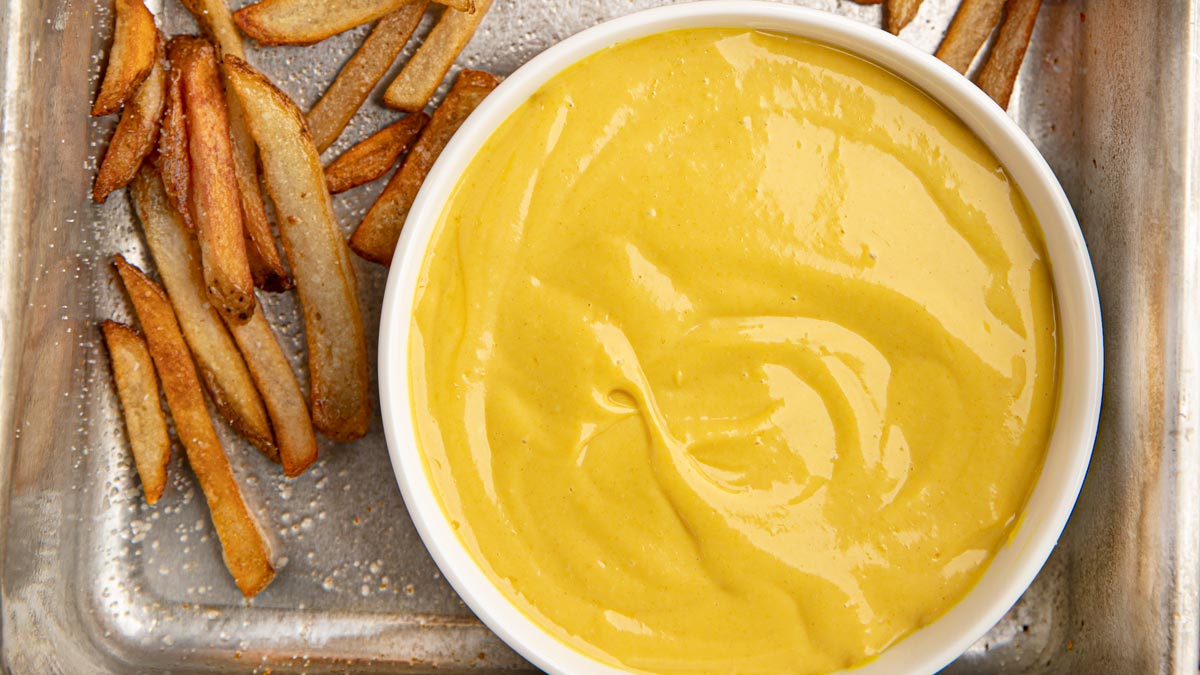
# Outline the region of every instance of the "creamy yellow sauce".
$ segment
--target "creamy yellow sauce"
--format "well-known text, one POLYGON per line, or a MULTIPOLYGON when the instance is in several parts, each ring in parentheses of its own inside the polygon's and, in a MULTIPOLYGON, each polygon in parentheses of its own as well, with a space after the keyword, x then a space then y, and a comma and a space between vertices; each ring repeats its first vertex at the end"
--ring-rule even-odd
POLYGON ((902 79, 853 56, 801 39, 739 30, 703 29, 657 35, 608 48, 556 76, 504 123, 473 160, 446 209, 420 276, 411 353, 413 412, 426 465, 443 505, 465 546, 508 597, 561 641, 604 662, 639 671, 683 673, 823 673, 862 663, 944 612, 965 595, 1010 536, 1041 467, 1058 397, 1056 317, 1050 273, 1035 218, 997 159, 960 121, 902 79))

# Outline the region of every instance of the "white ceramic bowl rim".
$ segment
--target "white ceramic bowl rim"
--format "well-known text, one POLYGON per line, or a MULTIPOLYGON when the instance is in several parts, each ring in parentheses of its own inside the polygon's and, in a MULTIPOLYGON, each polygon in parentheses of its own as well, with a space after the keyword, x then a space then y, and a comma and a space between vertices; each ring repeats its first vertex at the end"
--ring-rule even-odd
POLYGON ((858 55, 908 80, 961 118, 996 155, 1021 188, 1043 228, 1058 301, 1061 338, 1062 387, 1058 414, 1044 468, 1025 510, 1022 525, 973 590, 938 620, 910 635, 855 672, 859 675, 936 672, 963 652, 1001 618, 1028 587, 1052 551, 1074 505, 1089 462, 1096 432, 1102 382, 1102 337, 1098 298, 1089 256, 1069 202, 1048 165, 1022 131, 986 95, 951 68, 890 34, 829 13, 764 2, 719 0, 667 6, 638 12, 585 30, 540 54, 507 79, 471 116, 441 155, 416 199, 401 236, 386 287, 381 319, 379 384, 386 438, 397 481, 417 530, 448 581, 470 607, 504 641, 540 668, 557 675, 605 674, 622 672, 593 660, 554 639, 517 608, 495 587, 452 530, 428 479, 413 428, 408 377, 409 334, 416 282, 430 237, 461 173, 492 132, 527 98, 562 69, 603 48, 628 40, 675 29, 707 27, 740 27, 774 31, 809 38, 858 55))

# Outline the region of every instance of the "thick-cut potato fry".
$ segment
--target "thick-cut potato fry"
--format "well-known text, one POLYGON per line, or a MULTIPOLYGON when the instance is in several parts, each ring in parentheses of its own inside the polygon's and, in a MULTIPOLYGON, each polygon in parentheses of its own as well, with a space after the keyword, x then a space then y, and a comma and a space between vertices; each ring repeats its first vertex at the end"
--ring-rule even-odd
POLYGON ((142 83, 134 96, 126 106, 101 163, 93 189, 93 200, 102 204, 110 193, 128 184, 137 172, 143 161, 153 150, 158 140, 159 130, 166 98, 166 72, 163 66, 164 48, 161 36, 159 36, 155 62, 149 75, 142 83))
POLYGON ((160 390, 153 363, 144 338, 129 326, 106 320, 101 326, 110 355, 114 377, 133 456, 147 502, 153 506, 165 491, 171 443, 160 401, 160 390))
POLYGON ((151 166, 145 166, 130 185, 130 194, 150 251, 204 383, 217 410, 241 435, 273 461, 280 461, 266 409, 252 374, 218 312, 208 300, 200 267, 200 254, 193 236, 181 240, 174 230, 185 227, 169 202, 160 178, 151 166))
MULTIPOLYGON (((242 357, 256 387, 266 404, 278 450, 272 459, 282 462, 287 476, 297 476, 317 458, 317 447, 309 413, 297 379, 262 313, 257 311, 246 324, 228 323, 229 335, 221 327, 217 313, 208 306, 204 327, 223 334, 220 339, 204 342, 221 342, 222 349, 235 351, 224 356, 231 363, 242 364, 242 357), (228 343, 230 333, 238 348, 228 343)), ((188 321, 184 316, 194 316, 203 311, 204 294, 197 244, 168 202, 161 180, 151 166, 145 166, 130 187, 135 206, 143 225, 150 251, 193 352, 203 372, 204 361, 195 341, 188 334, 188 321)))
POLYGON ((1003 108, 1007 107, 1031 38, 1041 4, 1041 0, 1007 0, 1005 7, 1005 17, 993 48, 978 77, 978 86, 1003 108))
MULTIPOLYGON (((234 14, 235 21, 244 33, 265 45, 302 45, 311 44, 358 26, 381 18, 409 4, 415 0, 342 0, 332 3, 322 0, 264 0, 242 8, 234 14)), ((473 11, 473 0, 436 0, 468 12, 473 11)))
POLYGON ((170 49, 172 67, 181 69, 190 162, 191 188, 189 201, 199 237, 206 286, 213 303, 226 315, 236 322, 245 322, 253 312, 255 303, 254 286, 245 249, 245 234, 241 204, 241 195, 236 178, 227 106, 213 46, 205 40, 187 35, 172 39, 170 49))
POLYGON ((137 88, 150 73, 155 62, 158 33, 153 16, 140 0, 114 0, 116 17, 113 43, 109 53, 109 61, 101 87, 91 111, 92 116, 102 116, 118 111, 135 92, 137 88))
POLYGON ((182 0, 182 4, 192 14, 205 37, 217 47, 221 59, 227 53, 241 58, 245 57, 241 36, 234 22, 226 0, 182 0))
POLYGON ((350 246, 360 257, 389 266, 402 227, 418 191, 430 169, 450 139, 475 108, 501 81, 499 77, 482 71, 464 70, 432 117, 402 164, 350 239, 350 246))
POLYGON ((371 414, 366 343, 353 266, 348 249, 335 221, 331 200, 319 158, 303 117, 293 102, 252 67, 235 57, 226 57, 226 65, 261 153, 267 186, 276 207, 285 251, 294 275, 304 313, 308 348, 313 420, 317 430, 336 440, 353 440, 366 434, 371 414))
POLYGON ((399 110, 412 112, 423 109, 432 97, 457 57, 472 37, 490 8, 493 0, 478 0, 474 13, 467 13, 449 9, 445 11, 424 42, 385 92, 384 103, 399 110))
POLYGON ((980 49, 999 21, 1005 0, 963 0, 956 13, 936 54, 938 58, 965 75, 980 49))
MULTIPOLYGON (((256 312, 247 323, 239 325, 229 322, 229 328, 243 353, 257 385, 265 400, 275 433, 281 462, 286 476, 297 477, 317 460, 318 449, 309 410, 298 381, 271 328, 262 312, 256 312)), ((186 234, 182 229, 178 229, 179 234, 186 234)))
POLYGON ((189 463, 205 496, 227 567, 244 596, 252 597, 265 588, 275 575, 270 549, 241 492, 212 423, 192 360, 166 295, 158 285, 119 255, 115 258, 117 269, 136 311, 162 384, 178 436, 185 448, 189 463))
POLYGON ((189 201, 189 196, 191 189, 190 162, 184 104, 181 70, 177 66, 167 73, 166 99, 159 137, 158 164, 168 196, 172 204, 182 217, 189 230, 195 231, 195 222, 189 201))
MULTIPOLYGON (((225 88, 236 179, 238 184, 246 236, 246 254, 255 286, 271 292, 279 292, 292 288, 291 279, 284 268, 268 219, 259 183, 257 164, 257 150, 246 126, 239 102, 227 84, 225 88)), ((216 46, 219 60, 227 53, 244 59, 244 45, 225 0, 183 0, 184 5, 196 20, 202 32, 216 46)))
POLYGON ((331 193, 339 193, 375 180, 387 173, 407 150, 430 118, 423 111, 409 115, 377 132, 348 150, 329 165, 325 171, 326 177, 331 193))
POLYGON ((429 0, 416 0, 381 19, 321 98, 307 115, 307 121, 318 151, 323 152, 336 141, 351 119, 400 54, 421 20, 429 0))
POLYGON ((889 32, 898 35, 917 15, 922 0, 886 0, 885 9, 886 27, 889 32))

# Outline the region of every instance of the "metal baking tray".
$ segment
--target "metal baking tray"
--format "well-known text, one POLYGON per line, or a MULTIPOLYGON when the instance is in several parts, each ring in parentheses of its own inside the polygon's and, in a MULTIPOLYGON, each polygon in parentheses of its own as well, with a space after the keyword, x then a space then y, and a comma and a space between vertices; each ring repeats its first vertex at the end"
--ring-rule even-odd
MULTIPOLYGON (((144 248, 123 193, 97 208, 87 198, 96 161, 114 122, 86 117, 109 37, 111 17, 108 0, 4 0, 0 5, 0 523, 0 652, 5 673, 414 672, 504 672, 533 670, 474 619, 439 574, 416 535, 394 483, 377 415, 367 439, 347 445, 324 444, 319 464, 292 482, 223 428, 230 453, 267 505, 291 560, 271 587, 252 602, 241 599, 222 566, 206 511, 189 471, 177 456, 168 493, 156 509, 144 505, 128 455, 96 320, 129 315, 108 264, 116 251, 143 263, 144 248)), ((954 673, 1195 673, 1197 666, 1197 579, 1200 542, 1200 478, 1196 428, 1200 413, 1200 203, 1195 192, 1200 171, 1200 0, 1045 0, 1011 113, 1048 158, 1077 210, 1096 268, 1106 328, 1106 388, 1098 444, 1074 517, 1045 569, 1009 615, 947 671, 954 673)), ((499 0, 460 63, 506 74, 553 43, 588 26, 662 0, 499 0)), ((311 48, 252 51, 251 58, 303 106, 310 105, 366 32, 360 28, 311 48)), ((934 49, 958 1, 928 0, 903 37, 926 50, 934 49)), ((360 264, 363 300, 372 342, 385 275, 379 267, 360 264)), ((294 304, 285 296, 265 303, 290 350, 302 341, 294 304)), ((328 156, 384 124, 392 115, 372 102, 328 156)), ((796 2, 878 25, 880 9, 844 0, 796 2)), ((356 225, 377 186, 337 198, 343 226, 356 225)), ((166 30, 190 30, 191 22, 175 0, 150 0, 166 30)))

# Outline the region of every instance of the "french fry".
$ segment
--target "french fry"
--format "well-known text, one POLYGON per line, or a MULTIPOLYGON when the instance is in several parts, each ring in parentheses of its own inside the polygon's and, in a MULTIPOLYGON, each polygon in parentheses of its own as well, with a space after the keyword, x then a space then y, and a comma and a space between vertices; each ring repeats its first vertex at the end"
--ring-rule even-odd
POLYGON ((182 0, 182 4, 193 15, 203 35, 218 48, 221 59, 226 54, 231 54, 240 58, 245 58, 244 48, 241 37, 234 22, 226 0, 182 0))
POLYGON ((887 30, 896 35, 916 17, 922 0, 886 0, 884 13, 887 30))
POLYGON ((312 418, 317 429, 334 440, 353 440, 366 434, 371 414, 366 343, 353 268, 347 247, 335 221, 331 199, 316 149, 312 142, 303 116, 293 102, 253 68, 236 57, 227 56, 225 62, 230 78, 246 112, 249 126, 261 153, 267 186, 277 210, 284 249, 294 275, 305 319, 311 387, 312 418))
POLYGON ((330 192, 336 194, 378 179, 391 169, 416 138, 430 117, 423 112, 410 114, 377 132, 348 150, 331 163, 325 170, 330 192))
MULTIPOLYGON (((268 219, 259 183, 257 164, 257 150, 246 126, 240 104, 228 84, 225 89, 235 172, 242 207, 243 223, 246 236, 246 255, 255 286, 271 292, 278 292, 290 289, 292 285, 290 277, 284 268, 268 219)), ((184 5, 196 20, 202 32, 217 48, 218 61, 227 53, 244 59, 244 45, 225 0, 183 0, 184 5)))
POLYGON ((108 115, 120 109, 150 73, 155 62, 158 33, 153 16, 140 0, 114 0, 116 17, 113 43, 109 53, 109 60, 101 87, 91 111, 92 116, 108 115))
POLYGON ((133 178, 145 157, 151 153, 158 141, 159 129, 166 98, 166 72, 163 66, 164 50, 162 38, 158 35, 155 61, 150 73, 125 108, 101 163, 93 189, 93 200, 102 204, 110 193, 128 184, 133 178))
POLYGON ((229 333, 225 333, 215 309, 203 307, 205 300, 197 244, 169 203, 160 178, 151 166, 145 166, 131 184, 131 192, 149 247, 178 318, 202 372, 205 368, 202 352, 213 352, 212 345, 219 343, 222 356, 230 363, 245 364, 253 381, 250 392, 263 397, 279 451, 272 459, 282 462, 286 476, 296 476, 315 461, 317 454, 316 442, 306 403, 297 380, 262 312, 256 312, 246 324, 228 323, 229 333), (220 337, 195 340, 189 335, 188 324, 201 321, 201 328, 221 333, 220 337), (237 344, 236 349, 229 341, 230 333, 237 344))
MULTIPOLYGON (((323 0, 263 0, 257 3, 247 6, 234 13, 235 22, 244 33, 265 45, 302 45, 311 44, 358 26, 377 20, 409 4, 415 0, 344 0, 334 3, 323 0)), ((473 11, 472 0, 437 0, 442 3, 468 12, 473 11)))
POLYGON ((271 328, 262 312, 256 312, 247 323, 240 325, 230 322, 229 327, 243 354, 267 406, 275 433, 284 472, 287 477, 297 477, 317 460, 318 449, 309 410, 298 381, 271 328))
POLYGON ((195 231, 195 221, 189 201, 191 189, 191 174, 181 72, 181 68, 172 68, 167 75, 166 98, 159 138, 158 163, 167 194, 172 204, 183 219, 189 230, 195 231))
POLYGON ((200 269, 201 257, 193 237, 184 240, 187 244, 179 244, 175 229, 185 227, 167 197, 161 180, 151 166, 144 166, 130 185, 130 195, 152 256, 199 371, 203 383, 219 413, 245 438, 272 461, 280 461, 267 413, 251 372, 217 311, 209 301, 200 269))
POLYGON ((133 456, 147 502, 153 506, 165 491, 171 443, 160 401, 160 390, 153 363, 144 338, 129 326, 106 320, 101 326, 111 358, 113 373, 133 456))
POLYGON ((457 57, 469 41, 490 8, 493 0, 479 0, 476 4, 475 11, 470 13, 447 9, 440 18, 426 39, 385 92, 384 104, 400 110, 411 112, 423 109, 432 97, 457 57))
POLYGON ((428 0, 416 0, 381 19, 307 116, 307 121, 318 151, 323 152, 335 142, 359 108, 398 57, 418 25, 428 5, 428 0))
POLYGON ((115 262, 121 279, 134 305, 164 390, 177 433, 206 499, 227 567, 244 596, 252 597, 265 588, 276 575, 268 545, 244 499, 211 421, 194 365, 167 297, 162 288, 118 254, 115 262))
POLYGON ((389 266, 402 227, 418 191, 430 169, 450 139, 475 108, 501 81, 499 77, 482 71, 463 70, 443 102, 437 109, 401 165, 350 239, 350 248, 363 258, 389 266))
POLYGON ((227 106, 213 46, 205 40, 189 36, 177 36, 170 41, 169 52, 172 68, 180 68, 181 73, 190 162, 191 182, 189 200, 199 239, 206 287, 215 306, 235 322, 246 322, 253 312, 255 304, 254 285, 247 258, 241 200, 234 163, 227 106))
POLYGON ((974 60, 980 48, 995 28, 1001 16, 1004 0, 963 0, 956 13, 936 54, 938 58, 960 72, 965 74, 974 60))
POLYGON ((1003 108, 1007 108, 1012 92, 1031 38, 1041 4, 1041 0, 1007 0, 1005 7, 1005 16, 995 43, 989 56, 978 76, 978 86, 1003 108))

